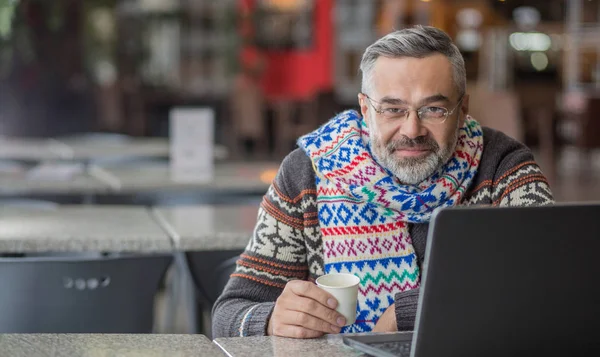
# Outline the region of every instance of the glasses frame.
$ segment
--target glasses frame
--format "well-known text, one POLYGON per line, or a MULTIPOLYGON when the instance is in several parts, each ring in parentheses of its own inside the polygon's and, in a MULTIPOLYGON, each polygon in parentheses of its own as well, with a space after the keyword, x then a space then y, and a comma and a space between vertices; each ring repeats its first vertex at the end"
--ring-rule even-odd
MULTIPOLYGON (((452 110, 448 110, 448 108, 440 106, 433 106, 429 105, 423 106, 417 109, 408 109, 403 121, 407 120, 411 112, 415 111, 420 122, 425 122, 421 118, 421 113, 420 113, 423 108, 430 107, 435 107, 445 109, 446 113, 444 119, 436 122, 431 123, 438 124, 443 124, 456 110, 461 104, 464 98, 464 94, 462 94, 456 106, 452 110)), ((365 93, 360 93, 367 98, 371 106, 378 115, 384 115, 382 108, 382 103, 373 99, 365 93), (380 106, 378 110, 373 104, 373 102, 377 103, 380 106)))

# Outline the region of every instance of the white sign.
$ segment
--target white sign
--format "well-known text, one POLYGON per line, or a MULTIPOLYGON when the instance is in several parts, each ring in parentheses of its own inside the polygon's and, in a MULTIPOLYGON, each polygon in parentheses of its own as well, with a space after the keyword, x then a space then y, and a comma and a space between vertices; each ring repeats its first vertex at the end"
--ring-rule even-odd
POLYGON ((170 113, 170 155, 171 177, 174 181, 183 182, 204 182, 213 180, 214 166, 213 158, 214 142, 214 110, 207 108, 174 108, 170 113))

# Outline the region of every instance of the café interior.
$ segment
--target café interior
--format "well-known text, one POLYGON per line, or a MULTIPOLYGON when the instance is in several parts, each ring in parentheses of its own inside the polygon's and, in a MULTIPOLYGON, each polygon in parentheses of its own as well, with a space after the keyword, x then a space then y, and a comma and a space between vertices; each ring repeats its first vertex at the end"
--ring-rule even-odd
POLYGON ((556 203, 591 203, 600 200, 600 60, 600 0, 33 0, 0 0, 0 283, 0 355, 21 356, 359 356, 357 352, 334 337, 302 341, 275 337, 214 337, 211 330, 213 305, 227 284, 239 258, 255 232, 261 204, 287 154, 297 146, 296 141, 346 109, 359 109, 357 95, 361 90, 360 59, 366 47, 389 32, 417 25, 431 25, 448 33, 464 57, 471 115, 484 125, 502 132, 529 147, 548 181, 556 203))

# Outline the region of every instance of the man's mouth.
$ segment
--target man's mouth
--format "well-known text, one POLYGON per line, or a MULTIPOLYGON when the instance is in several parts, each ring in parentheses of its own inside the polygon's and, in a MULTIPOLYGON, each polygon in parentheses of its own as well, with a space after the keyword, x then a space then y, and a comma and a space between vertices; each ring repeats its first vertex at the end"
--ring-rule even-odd
POLYGON ((395 150, 394 151, 395 154, 404 157, 415 157, 424 156, 432 151, 431 149, 423 147, 411 147, 405 148, 407 147, 403 148, 399 148, 395 150))

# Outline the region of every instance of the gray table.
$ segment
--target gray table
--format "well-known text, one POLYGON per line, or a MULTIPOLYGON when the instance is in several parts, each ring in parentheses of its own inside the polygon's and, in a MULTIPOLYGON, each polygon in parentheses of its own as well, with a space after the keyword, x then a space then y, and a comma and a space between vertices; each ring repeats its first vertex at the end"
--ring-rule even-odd
POLYGON ((27 175, 27 171, 4 171, 0 170, 0 195, 6 196, 29 195, 93 195, 107 193, 111 190, 110 185, 103 181, 84 171, 67 179, 53 179, 31 178, 27 175))
POLYGON ((240 356, 249 357, 288 357, 292 356, 317 357, 325 356, 329 357, 356 356, 365 356, 356 350, 343 344, 342 335, 328 335, 317 339, 292 339, 268 336, 263 337, 218 338, 213 341, 231 357, 236 357, 240 356))
POLYGON ((157 207, 153 209, 155 217, 173 238, 175 249, 185 251, 220 250, 244 249, 252 236, 257 219, 258 205, 255 205, 229 205, 215 206, 211 205, 191 206, 157 207))
POLYGON ((0 208, 0 252, 70 252, 93 251, 128 252, 171 252, 173 248, 171 239, 164 230, 156 221, 147 208, 132 206, 72 206, 66 205, 54 210, 45 210, 10 207, 0 208))
POLYGON ((85 161, 128 157, 165 158, 169 157, 170 148, 168 139, 164 138, 132 138, 132 139, 120 141, 99 141, 75 139, 63 139, 59 140, 68 148, 65 151, 65 159, 74 160, 81 160, 85 161))
POLYGON ((30 161, 35 161, 56 160, 68 157, 70 150, 68 146, 54 139, 17 138, 0 138, 0 159, 8 159, 30 161))
MULTIPOLYGON (((0 138, 0 159, 8 159, 28 161, 71 160, 81 161, 102 160, 120 158, 169 158, 170 152, 170 143, 168 138, 134 138, 116 141, 89 140, 78 138, 43 139, 31 138, 0 138)), ((228 155, 227 149, 221 145, 214 145, 214 156, 216 160, 225 160, 228 155)))
MULTIPOLYGON (((59 142, 63 144, 66 148, 63 152, 63 159, 86 161, 101 160, 107 160, 119 158, 158 158, 167 159, 170 155, 170 143, 169 138, 156 137, 150 138, 135 138, 119 141, 99 141, 80 139, 60 139, 59 142)), ((226 159, 228 155, 227 149, 221 145, 216 145, 213 147, 215 160, 221 160, 226 159)))
POLYGON ((178 182, 171 178, 169 164, 149 164, 112 167, 108 166, 104 167, 93 166, 90 170, 95 176, 103 180, 118 193, 135 193, 161 190, 166 191, 191 190, 221 193, 220 192, 247 194, 265 194, 272 180, 272 174, 278 170, 278 163, 256 163, 222 163, 215 166, 214 180, 206 182, 178 182))
POLYGON ((266 192, 273 174, 277 169, 277 164, 271 163, 242 164, 228 163, 219 163, 215 169, 215 178, 208 182, 178 182, 171 179, 169 165, 165 163, 143 163, 103 167, 95 165, 86 167, 81 164, 82 171, 67 178, 30 177, 29 173, 32 169, 24 166, 21 170, 17 168, 0 168, 0 196, 37 196, 41 195, 54 196, 74 195, 83 196, 147 194, 164 193, 187 193, 220 194, 224 193, 231 194, 261 195, 266 192))
POLYGON ((2 356, 21 357, 57 357, 86 356, 111 357, 115 356, 125 357, 129 356, 168 357, 175 356, 184 357, 201 356, 205 357, 224 356, 223 352, 207 338, 202 335, 166 335, 148 334, 142 335, 130 334, 126 335, 116 334, 9 334, 0 336, 0 349, 2 356))

